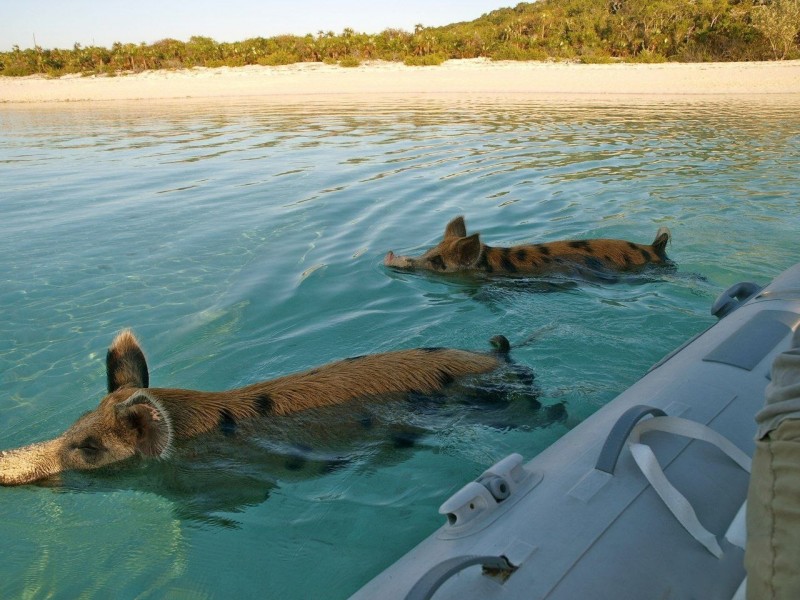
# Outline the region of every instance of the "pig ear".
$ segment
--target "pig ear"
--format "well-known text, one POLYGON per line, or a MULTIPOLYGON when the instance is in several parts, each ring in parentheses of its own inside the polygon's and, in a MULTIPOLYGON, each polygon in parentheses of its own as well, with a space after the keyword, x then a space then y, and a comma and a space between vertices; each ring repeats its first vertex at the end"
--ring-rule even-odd
POLYGON ((448 223, 445 230, 444 236, 444 240, 456 237, 463 237, 467 236, 465 222, 463 216, 458 216, 448 223))
POLYGON ((143 353, 136 338, 130 330, 126 330, 117 335, 107 352, 106 360, 108 389, 109 394, 122 387, 139 388, 149 388, 149 377, 147 364, 143 353))
POLYGON ((473 235, 457 240, 454 246, 454 257, 459 266, 465 267, 473 264, 479 260, 482 248, 478 232, 473 235))
POLYGON ((170 417, 159 402, 148 394, 142 393, 136 393, 127 400, 119 404, 115 408, 118 419, 135 433, 135 443, 137 452, 146 457, 165 457, 171 452, 173 433, 170 417))

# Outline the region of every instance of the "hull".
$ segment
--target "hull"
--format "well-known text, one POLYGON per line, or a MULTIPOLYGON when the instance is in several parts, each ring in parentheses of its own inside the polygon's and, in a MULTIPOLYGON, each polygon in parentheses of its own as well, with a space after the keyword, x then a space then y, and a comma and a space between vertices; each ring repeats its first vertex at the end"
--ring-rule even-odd
POLYGON ((644 377, 528 463, 518 455, 511 455, 465 486, 441 506, 445 525, 352 596, 360 600, 379 598, 493 599, 658 598, 734 598, 744 579, 742 531, 736 520, 747 494, 749 472, 711 443, 661 431, 641 433, 641 441, 651 448, 668 481, 689 501, 698 521, 714 538, 720 551, 716 555, 694 537, 670 510, 634 460, 628 435, 632 426, 664 414, 707 426, 749 457, 754 452, 755 415, 762 407, 773 358, 788 349, 793 330, 800 324, 800 263, 762 289, 750 284, 735 286, 721 296, 712 308, 721 320, 655 365, 644 377))

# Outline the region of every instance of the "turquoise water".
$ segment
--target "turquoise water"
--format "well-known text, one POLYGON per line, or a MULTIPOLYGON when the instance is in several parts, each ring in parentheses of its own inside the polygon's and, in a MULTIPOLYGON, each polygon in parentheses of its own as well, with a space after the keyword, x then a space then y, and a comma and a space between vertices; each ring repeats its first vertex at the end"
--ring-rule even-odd
POLYGON ((437 507, 455 490, 511 451, 530 458, 643 375, 653 362, 714 321, 707 311, 718 292, 741 279, 764 283, 799 259, 800 113, 796 107, 712 101, 684 106, 441 101, 386 102, 371 106, 221 104, 61 106, 0 109, 0 304, 0 449, 56 436, 104 395, 104 351, 118 329, 132 326, 145 346, 154 386, 223 389, 296 371, 343 357, 416 346, 452 346, 483 350, 494 333, 532 342, 513 351, 516 362, 534 368, 544 404, 566 403, 568 418, 555 423, 526 420, 517 428, 460 416, 457 410, 431 420, 431 432, 413 448, 392 448, 331 422, 299 426, 309 447, 335 429, 337 469, 295 468, 215 439, 195 447, 199 459, 180 466, 135 464, 108 473, 74 474, 48 484, 0 489, 0 598, 345 598, 442 523, 437 507), (674 233, 668 252, 678 269, 610 284, 583 281, 576 286, 543 286, 524 281, 492 282, 392 273, 381 266, 385 251, 416 253, 439 240, 447 220, 459 214, 490 243, 497 245, 582 237, 618 237, 649 243, 661 225, 674 233))

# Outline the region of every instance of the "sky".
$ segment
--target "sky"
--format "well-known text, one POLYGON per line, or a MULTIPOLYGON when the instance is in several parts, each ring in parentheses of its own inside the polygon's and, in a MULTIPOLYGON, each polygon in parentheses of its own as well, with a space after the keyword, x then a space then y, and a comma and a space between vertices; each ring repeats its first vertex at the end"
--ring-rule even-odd
POLYGON ((303 35, 320 31, 340 33, 348 27, 360 32, 377 33, 389 28, 413 31, 415 25, 438 26, 461 21, 469 21, 495 9, 516 5, 518 0, 300 0, 295 2, 268 0, 0 0, 0 51, 10 51, 15 44, 22 48, 72 48, 75 43, 109 47, 116 41, 124 43, 151 43, 167 37, 185 41, 194 35, 208 36, 219 42, 241 41, 253 37, 270 37, 283 34, 303 35))

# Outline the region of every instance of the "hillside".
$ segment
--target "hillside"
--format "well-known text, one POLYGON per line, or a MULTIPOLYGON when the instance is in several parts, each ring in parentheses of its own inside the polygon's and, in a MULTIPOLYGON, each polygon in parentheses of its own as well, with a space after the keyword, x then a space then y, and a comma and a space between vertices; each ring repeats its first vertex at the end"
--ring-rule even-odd
POLYGON ((370 59, 401 61, 411 65, 433 65, 452 58, 486 57, 497 60, 572 60, 590 63, 620 61, 645 62, 680 61, 684 62, 777 60, 800 57, 800 0, 543 0, 494 11, 472 21, 435 28, 417 27, 414 32, 390 29, 377 34, 359 33, 347 28, 340 34, 328 32, 298 36, 255 38, 233 43, 218 43, 208 37, 196 36, 185 42, 168 38, 152 44, 115 43, 111 48, 75 46, 71 49, 16 48, 0 54, 0 75, 17 76, 39 73, 57 76, 69 73, 114 74, 151 69, 282 64, 322 61, 351 67, 370 59))

